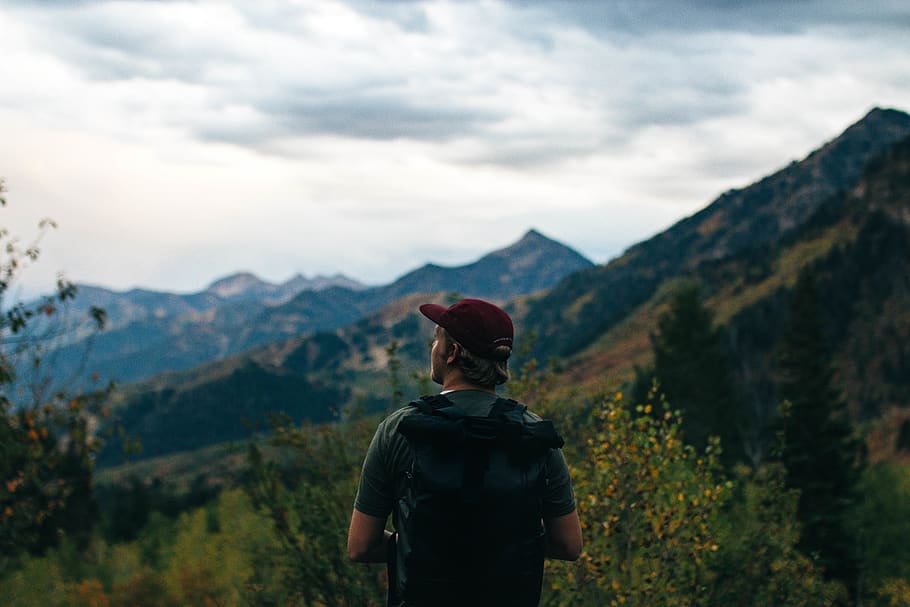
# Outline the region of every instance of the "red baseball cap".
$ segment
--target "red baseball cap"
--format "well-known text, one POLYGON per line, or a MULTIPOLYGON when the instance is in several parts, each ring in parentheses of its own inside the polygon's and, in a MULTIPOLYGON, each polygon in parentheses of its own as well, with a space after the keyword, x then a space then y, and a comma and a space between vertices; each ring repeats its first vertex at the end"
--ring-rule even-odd
POLYGON ((496 358, 496 348, 504 345, 511 348, 513 344, 514 331, 512 322, 508 314, 498 306, 482 300, 469 298, 460 301, 447 308, 437 304, 423 304, 418 308, 422 314, 443 328, 457 341, 472 353, 485 358, 496 358))

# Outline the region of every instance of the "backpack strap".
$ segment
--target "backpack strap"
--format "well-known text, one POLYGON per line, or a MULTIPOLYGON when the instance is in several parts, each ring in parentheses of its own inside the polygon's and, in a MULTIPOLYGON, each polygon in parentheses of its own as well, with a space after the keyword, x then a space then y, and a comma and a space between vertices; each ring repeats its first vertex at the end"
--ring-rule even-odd
MULTIPOLYGON (((463 410, 452 403, 444 394, 421 396, 408 404, 417 408, 423 413, 429 415, 437 415, 451 419, 460 419, 467 416, 463 410)), ((506 421, 524 423, 524 412, 528 410, 526 406, 512 399, 498 397, 491 407, 488 417, 493 419, 500 418, 506 421)))
POLYGON ((437 409, 445 406, 451 402, 442 395, 424 395, 410 402, 408 406, 413 406, 419 409, 422 413, 431 414, 437 409))
POLYGON ((466 417, 465 412, 454 404, 442 394, 422 396, 415 400, 410 402, 409 405, 416 407, 424 414, 429 415, 434 415, 454 420, 466 417))
POLYGON ((488 417, 494 419, 498 418, 508 422, 524 424, 524 413, 528 410, 526 406, 512 399, 498 397, 491 408, 488 417))

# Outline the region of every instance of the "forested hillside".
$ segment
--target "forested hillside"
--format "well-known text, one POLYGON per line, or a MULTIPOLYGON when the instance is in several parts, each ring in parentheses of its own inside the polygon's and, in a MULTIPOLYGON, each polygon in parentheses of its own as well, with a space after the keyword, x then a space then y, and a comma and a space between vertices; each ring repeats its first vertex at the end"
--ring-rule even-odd
POLYGON ((647 367, 652 361, 650 336, 657 330, 657 318, 681 284, 695 283, 723 330, 725 352, 741 394, 744 417, 753 437, 749 450, 765 454, 778 402, 774 358, 787 320, 786 306, 799 273, 808 272, 816 276, 822 296, 823 323, 837 373, 837 386, 843 391, 854 421, 875 427, 876 453, 894 455, 895 423, 903 419, 910 395, 907 390, 907 299, 910 262, 908 231, 907 138, 885 145, 868 140, 873 133, 887 141, 908 128, 907 114, 891 111, 875 111, 808 158, 746 189, 724 195, 706 209, 605 266, 577 273, 525 306, 524 327, 541 335, 534 350, 539 358, 557 352, 570 379, 582 385, 595 385, 610 378, 615 382, 634 377, 634 366, 647 367), (760 207, 753 215, 738 211, 740 220, 729 225, 719 219, 736 215, 729 209, 751 204, 760 207), (767 206, 786 210, 783 215, 769 223, 767 206), (727 233, 744 232, 748 237, 729 241, 727 233), (856 164, 855 152, 867 159, 863 167, 856 164), (825 182, 826 170, 837 179, 825 182))

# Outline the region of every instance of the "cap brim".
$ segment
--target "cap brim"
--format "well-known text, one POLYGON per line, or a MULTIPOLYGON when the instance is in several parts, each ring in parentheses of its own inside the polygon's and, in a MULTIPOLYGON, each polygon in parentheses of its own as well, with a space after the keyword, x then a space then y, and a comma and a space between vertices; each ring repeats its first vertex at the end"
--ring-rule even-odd
POLYGON ((419 306, 419 310, 423 315, 438 325, 442 316, 447 309, 447 308, 437 304, 424 304, 419 306))

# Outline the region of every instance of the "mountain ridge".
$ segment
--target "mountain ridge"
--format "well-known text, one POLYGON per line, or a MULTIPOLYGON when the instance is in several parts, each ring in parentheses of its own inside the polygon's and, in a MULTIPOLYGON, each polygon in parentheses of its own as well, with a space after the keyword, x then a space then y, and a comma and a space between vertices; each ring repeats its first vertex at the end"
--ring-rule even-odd
POLYGON ((594 264, 569 247, 531 230, 517 242, 483 256, 470 264, 426 270, 427 266, 407 273, 388 285, 369 287, 344 280, 333 282, 330 276, 320 289, 303 289, 289 298, 275 299, 284 285, 301 284, 294 278, 274 288, 250 272, 240 272, 215 281, 204 291, 186 295, 133 289, 128 296, 96 287, 84 288, 75 305, 85 311, 94 304, 108 312, 108 330, 96 335, 86 360, 83 342, 66 345, 54 354, 55 364, 65 368, 87 367, 103 380, 137 381, 165 371, 188 368, 208 361, 221 359, 249 348, 310 332, 330 330, 354 321, 397 298, 417 292, 436 292, 453 288, 482 297, 503 300, 547 288, 568 273, 594 264), (528 262, 534 252, 546 252, 546 260, 528 262))
POLYGON ((824 200, 846 189, 857 180, 867 162, 910 134, 910 116, 902 111, 875 109, 799 162, 794 162, 745 188, 726 192, 698 212, 678 222, 666 230, 631 247, 620 256, 603 265, 568 276, 544 295, 529 302, 528 323, 538 328, 540 336, 534 354, 571 355, 592 342, 626 316, 629 311, 648 300, 663 281, 690 271, 699 263, 772 242, 806 219, 824 200), (575 306, 563 305, 569 301, 577 302, 575 306))
POLYGON ((311 279, 299 273, 295 274, 289 279, 280 283, 273 283, 262 279, 252 272, 246 271, 240 271, 215 280, 205 288, 203 292, 216 295, 225 300, 242 299, 261 299, 275 303, 282 303, 290 299, 301 291, 308 290, 318 291, 335 286, 341 286, 355 291, 367 287, 363 284, 340 273, 336 273, 329 276, 317 275, 311 279))

